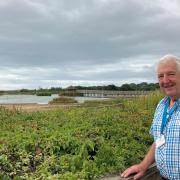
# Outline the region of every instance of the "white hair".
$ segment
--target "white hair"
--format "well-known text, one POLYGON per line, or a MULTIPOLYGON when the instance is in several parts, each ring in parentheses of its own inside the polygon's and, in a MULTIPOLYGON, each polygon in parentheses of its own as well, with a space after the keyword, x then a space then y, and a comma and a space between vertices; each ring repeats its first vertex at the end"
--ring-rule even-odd
POLYGON ((157 67, 161 64, 171 61, 174 61, 176 63, 177 69, 179 72, 180 70, 180 58, 171 54, 168 54, 166 55, 161 58, 160 59, 157 65, 157 67))

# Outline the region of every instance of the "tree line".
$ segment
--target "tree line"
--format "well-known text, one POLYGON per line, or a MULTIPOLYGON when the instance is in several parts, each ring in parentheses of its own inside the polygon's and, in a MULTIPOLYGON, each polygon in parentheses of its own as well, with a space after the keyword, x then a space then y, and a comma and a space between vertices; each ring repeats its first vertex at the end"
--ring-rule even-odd
POLYGON ((42 94, 47 95, 47 94, 51 95, 52 94, 58 94, 62 92, 62 91, 71 90, 80 90, 84 89, 89 90, 103 90, 120 91, 153 91, 160 88, 158 83, 151 83, 143 82, 138 84, 132 83, 128 84, 128 83, 120 85, 122 86, 117 86, 113 84, 100 86, 70 86, 66 88, 58 87, 45 88, 31 89, 27 89, 13 90, 5 91, 1 90, 0 93, 0 95, 7 94, 37 94, 35 95, 42 94))
POLYGON ((117 86, 113 84, 109 85, 101 86, 88 86, 90 87, 82 86, 77 86, 69 87, 69 90, 72 87, 72 89, 75 88, 73 89, 78 89, 95 90, 104 90, 121 91, 151 91, 159 89, 159 84, 157 83, 149 83, 144 82, 137 84, 133 83, 127 84, 127 83, 120 86, 117 86))

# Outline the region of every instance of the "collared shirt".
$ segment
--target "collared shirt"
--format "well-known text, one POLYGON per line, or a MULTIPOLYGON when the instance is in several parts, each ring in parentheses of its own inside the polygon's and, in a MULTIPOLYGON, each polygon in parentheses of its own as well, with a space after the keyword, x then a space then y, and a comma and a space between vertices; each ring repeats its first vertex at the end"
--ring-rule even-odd
MULTIPOLYGON (((156 163, 161 175, 169 179, 174 180, 180 180, 180 97, 177 101, 177 107, 174 112, 173 112, 169 118, 167 123, 163 131, 163 135, 165 136, 165 143, 159 147, 155 147, 155 157, 156 163)), ((165 105, 168 97, 164 97, 159 103, 156 109, 154 116, 153 122, 151 127, 150 132, 153 135, 155 143, 160 136, 161 134, 161 127, 165 105)), ((169 108, 168 111, 170 110, 169 108)))

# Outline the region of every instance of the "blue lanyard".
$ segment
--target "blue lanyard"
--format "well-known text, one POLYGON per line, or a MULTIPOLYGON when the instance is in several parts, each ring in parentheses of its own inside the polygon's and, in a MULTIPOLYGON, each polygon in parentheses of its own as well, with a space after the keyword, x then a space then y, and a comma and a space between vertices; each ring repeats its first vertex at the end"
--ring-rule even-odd
POLYGON ((165 101, 165 106, 163 116, 161 127, 161 134, 163 134, 163 131, 165 127, 168 122, 169 117, 170 117, 177 107, 177 102, 175 102, 175 103, 172 107, 168 113, 167 111, 169 106, 170 100, 170 99, 168 96, 167 99, 165 101))

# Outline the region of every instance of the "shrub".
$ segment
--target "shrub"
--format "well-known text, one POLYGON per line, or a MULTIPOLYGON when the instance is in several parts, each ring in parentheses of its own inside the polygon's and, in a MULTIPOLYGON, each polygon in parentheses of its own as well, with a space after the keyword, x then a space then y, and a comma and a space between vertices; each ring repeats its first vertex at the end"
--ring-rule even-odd
POLYGON ((39 96, 51 96, 51 92, 36 92, 36 95, 39 96))
POLYGON ((51 102, 50 100, 49 104, 55 104, 68 103, 77 103, 77 101, 73 98, 65 97, 61 96, 57 98, 54 98, 51 102))

